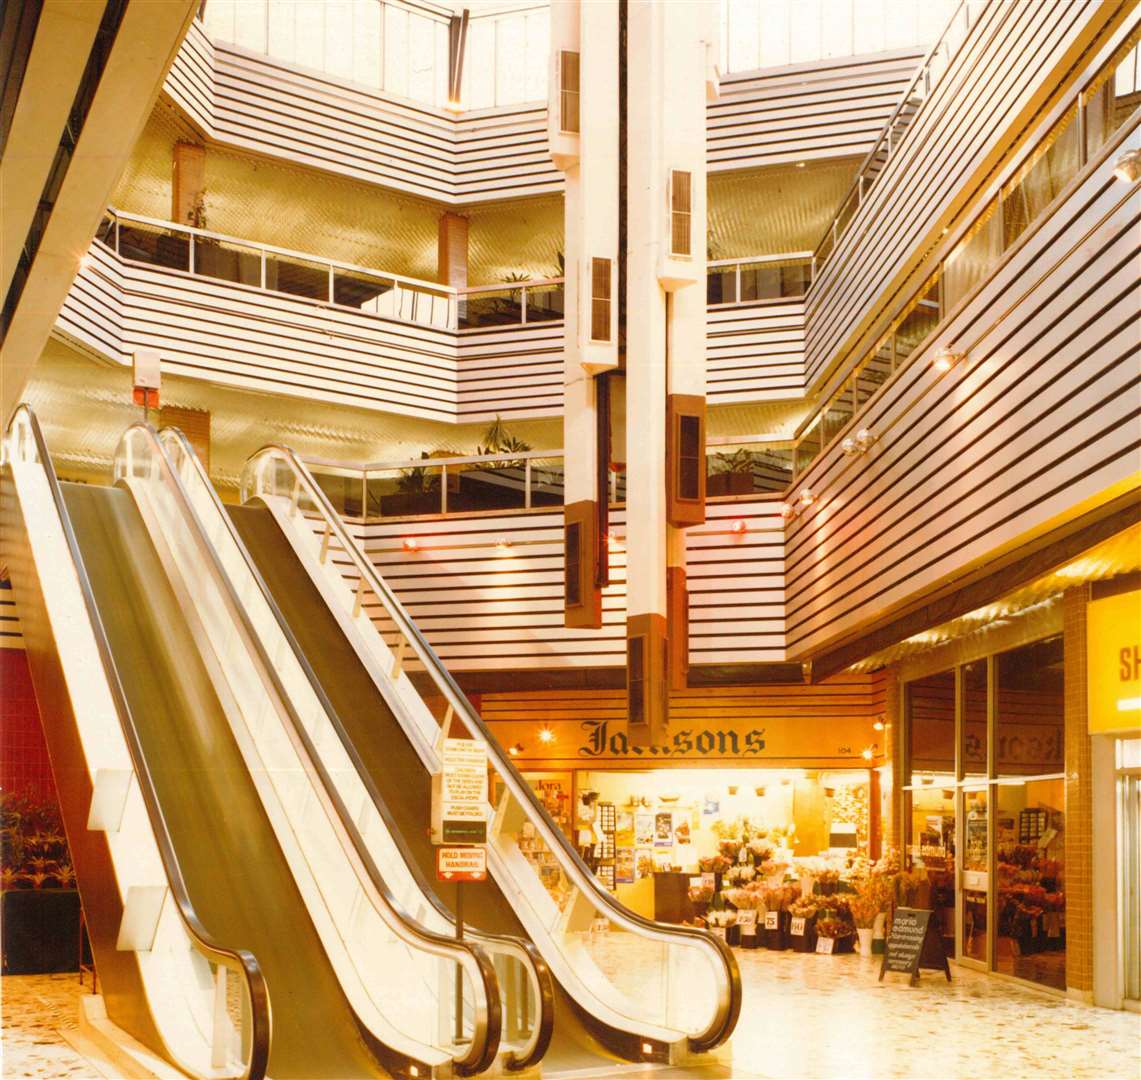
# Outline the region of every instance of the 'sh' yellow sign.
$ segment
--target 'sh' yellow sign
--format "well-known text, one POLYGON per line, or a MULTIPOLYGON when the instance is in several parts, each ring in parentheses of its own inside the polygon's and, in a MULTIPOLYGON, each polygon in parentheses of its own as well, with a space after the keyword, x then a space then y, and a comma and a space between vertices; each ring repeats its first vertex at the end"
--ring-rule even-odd
POLYGON ((1093 601, 1089 604, 1087 628, 1088 653, 1089 729, 1091 733, 1117 733, 1141 729, 1141 591, 1134 591, 1093 601))

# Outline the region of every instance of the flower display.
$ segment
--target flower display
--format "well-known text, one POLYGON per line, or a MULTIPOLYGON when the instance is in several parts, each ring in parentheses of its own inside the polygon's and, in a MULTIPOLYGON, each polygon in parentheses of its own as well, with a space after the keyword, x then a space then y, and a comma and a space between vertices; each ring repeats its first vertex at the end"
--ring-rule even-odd
POLYGON ((756 870, 752 865, 745 864, 730 867, 725 874, 726 881, 731 885, 738 886, 745 885, 753 881, 756 875, 756 870))

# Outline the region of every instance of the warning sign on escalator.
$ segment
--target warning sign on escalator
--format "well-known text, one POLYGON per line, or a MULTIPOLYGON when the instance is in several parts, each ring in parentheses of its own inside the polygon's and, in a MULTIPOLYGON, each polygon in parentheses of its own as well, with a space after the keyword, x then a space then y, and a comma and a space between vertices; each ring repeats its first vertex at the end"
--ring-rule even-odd
POLYGON ((485 844, 487 839, 488 773, 486 745, 476 740, 447 738, 443 742, 441 772, 432 777, 432 840, 438 844, 485 844))
POLYGON ((447 847, 437 847, 437 875, 439 880, 449 882, 481 882, 487 880, 487 870, 486 849, 481 846, 447 847))

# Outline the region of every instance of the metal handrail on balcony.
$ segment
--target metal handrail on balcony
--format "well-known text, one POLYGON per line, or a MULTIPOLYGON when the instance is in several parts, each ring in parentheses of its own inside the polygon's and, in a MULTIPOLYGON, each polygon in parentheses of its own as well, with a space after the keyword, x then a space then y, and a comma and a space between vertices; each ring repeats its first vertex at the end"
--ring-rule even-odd
POLYGON ((794 252, 711 260, 707 260, 707 306, 711 308, 738 306, 742 304, 798 298, 804 295, 811 282, 811 269, 813 253, 809 251, 794 252))
MULTIPOLYGON (((339 513, 366 521, 408 517, 550 510, 564 505, 564 451, 560 448, 481 455, 415 458, 355 464, 312 456, 302 458, 339 513)), ((752 495, 782 491, 791 483, 794 443, 789 437, 778 434, 710 437, 706 452, 708 477, 729 478, 713 481, 711 495, 752 495)), ((609 469, 609 502, 617 507, 626 503, 626 478, 623 470, 609 469)))
POLYGON ((110 207, 107 211, 96 238, 124 259, 261 289, 452 332, 469 326, 514 325, 562 319, 562 278, 538 279, 461 289, 195 227, 129 213, 110 207), (508 305, 488 305, 485 298, 507 294, 508 305), (551 296, 551 301, 542 303, 538 296, 551 296))
POLYGON ((812 254, 812 281, 816 280, 821 270, 861 206, 865 197, 910 130, 916 112, 938 84, 959 48, 966 39, 974 20, 971 7, 981 7, 987 0, 961 0, 958 6, 906 88, 871 149, 860 164, 853 182, 819 243, 812 254))

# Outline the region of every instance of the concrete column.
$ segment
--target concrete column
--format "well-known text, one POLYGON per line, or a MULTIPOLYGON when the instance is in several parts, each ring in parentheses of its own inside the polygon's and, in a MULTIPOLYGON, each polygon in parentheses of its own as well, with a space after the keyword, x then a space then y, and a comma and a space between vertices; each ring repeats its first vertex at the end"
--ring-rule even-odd
POLYGON ((206 152, 204 146, 178 141, 173 149, 172 201, 171 220, 177 223, 205 227, 201 217, 205 192, 205 168, 206 152))
POLYGON ((459 289, 468 287, 468 242, 469 220, 464 216, 447 212, 440 216, 438 224, 438 261, 437 280, 442 284, 459 289))

